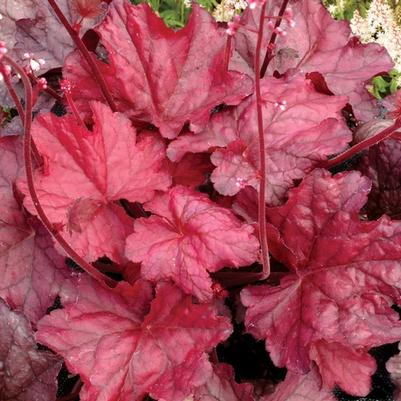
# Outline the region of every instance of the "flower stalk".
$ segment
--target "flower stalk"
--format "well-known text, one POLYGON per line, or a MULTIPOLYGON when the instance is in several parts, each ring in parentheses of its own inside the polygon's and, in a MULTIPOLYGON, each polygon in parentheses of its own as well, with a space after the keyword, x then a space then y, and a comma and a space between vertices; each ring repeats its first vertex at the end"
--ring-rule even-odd
POLYGON ((257 41, 254 64, 255 66, 255 93, 256 99, 257 121, 258 131, 259 147, 260 179, 258 199, 258 214, 259 236, 261 247, 261 252, 263 268, 262 280, 266 278, 270 275, 270 269, 269 252, 267 238, 266 215, 265 217, 266 209, 266 166, 265 143, 263 123, 262 103, 261 88, 260 84, 261 76, 259 73, 260 69, 260 56, 263 39, 264 25, 264 18, 266 7, 266 2, 262 2, 261 9, 257 41))
POLYGON ((61 246, 69 257, 97 281, 110 287, 115 287, 117 283, 113 280, 99 272, 96 268, 84 260, 81 256, 77 254, 65 240, 56 227, 49 220, 39 200, 35 187, 34 182, 32 162, 32 141, 31 132, 32 120, 33 98, 33 89, 29 78, 23 69, 13 60, 4 54, 0 63, 9 65, 20 75, 24 86, 25 94, 24 131, 23 147, 24 163, 28 188, 30 195, 39 218, 49 232, 61 246))
MULTIPOLYGON (((269 64, 273 57, 274 44, 278 35, 278 30, 283 19, 284 14, 290 0, 283 0, 282 4, 271 35, 269 42, 267 46, 266 52, 262 66, 260 72, 260 76, 263 78, 265 75, 269 64)), ((256 71, 260 70, 255 68, 255 72, 256 71)))

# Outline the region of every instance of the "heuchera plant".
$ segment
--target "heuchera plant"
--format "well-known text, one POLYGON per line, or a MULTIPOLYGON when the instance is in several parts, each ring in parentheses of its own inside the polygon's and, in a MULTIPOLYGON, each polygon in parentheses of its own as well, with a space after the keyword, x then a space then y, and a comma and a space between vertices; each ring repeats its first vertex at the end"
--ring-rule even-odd
MULTIPOLYGON (((355 396, 368 395, 377 363, 369 353, 370 348, 401 340, 401 321, 393 305, 401 305, 401 296, 400 147, 401 106, 399 94, 386 101, 387 116, 365 87, 371 78, 393 68, 386 50, 375 44, 364 45, 351 35, 347 21, 334 21, 318 0, 250 0, 247 10, 228 24, 217 24, 206 10, 194 3, 187 25, 178 31, 168 28, 146 3, 134 7, 128 0, 27 0, 19 1, 3 0, 0 5, 1 138, 0 145, 0 400, 55 401, 60 368, 80 377, 68 391, 59 388, 58 400, 109 401, 332 401, 335 387, 355 396), (221 356, 233 333, 263 341, 274 365, 288 369, 284 382, 257 380, 244 384, 221 356), (356 153, 363 156, 349 163, 356 153)), ((399 358, 395 357, 387 365, 399 385, 399 358)))

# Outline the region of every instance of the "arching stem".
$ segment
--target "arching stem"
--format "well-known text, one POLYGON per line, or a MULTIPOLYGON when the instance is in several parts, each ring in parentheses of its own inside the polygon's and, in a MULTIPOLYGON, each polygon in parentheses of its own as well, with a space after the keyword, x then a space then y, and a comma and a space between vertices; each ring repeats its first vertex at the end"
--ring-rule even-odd
POLYGON ((21 77, 25 91, 25 101, 24 126, 24 135, 23 146, 24 162, 28 189, 38 216, 43 224, 49 232, 61 246, 69 257, 74 260, 77 264, 96 280, 111 287, 115 287, 117 283, 108 277, 100 273, 97 269, 87 262, 79 255, 75 252, 49 220, 42 207, 37 194, 34 183, 31 150, 32 139, 31 134, 33 99, 33 92, 30 80, 23 69, 13 60, 7 56, 3 56, 1 63, 5 63, 11 66, 21 77))

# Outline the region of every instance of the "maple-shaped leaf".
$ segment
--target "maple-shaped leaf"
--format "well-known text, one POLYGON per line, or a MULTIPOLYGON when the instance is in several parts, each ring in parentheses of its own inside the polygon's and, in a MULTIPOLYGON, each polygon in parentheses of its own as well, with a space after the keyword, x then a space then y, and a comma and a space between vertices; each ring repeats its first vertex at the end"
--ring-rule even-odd
POLYGON ((320 378, 317 370, 314 369, 306 375, 299 375, 289 371, 286 376, 285 380, 283 382, 279 383, 274 393, 261 399, 261 401, 336 401, 336 397, 330 392, 322 388, 320 378))
POLYGON ((195 387, 203 385, 212 375, 212 368, 206 354, 221 341, 225 340, 231 333, 231 326, 228 318, 217 315, 215 308, 211 304, 197 305, 193 303, 191 297, 185 295, 175 286, 165 283, 158 287, 155 297, 152 301, 152 287, 139 279, 131 289, 126 283, 124 289, 107 290, 89 279, 83 277, 78 283, 68 282, 62 291, 61 300, 64 308, 53 312, 41 320, 38 325, 37 339, 62 356, 69 370, 74 373, 79 373, 84 385, 80 395, 82 401, 141 401, 147 392, 154 398, 169 401, 182 400, 193 392, 195 387))
POLYGON ((39 351, 34 338, 34 334, 27 320, 22 314, 11 311, 4 302, 0 299, 0 399, 3 401, 54 401, 56 396, 57 386, 57 376, 61 366, 61 360, 48 351, 39 351))
POLYGON ((339 343, 328 343, 323 340, 318 340, 312 344, 310 354, 311 359, 317 363, 324 384, 327 389, 332 390, 337 385, 348 394, 356 396, 365 396, 371 391, 371 377, 376 370, 376 364, 375 359, 363 350, 355 350, 339 343))
MULTIPOLYGON (((357 118, 367 120, 379 115, 380 111, 375 98, 367 92, 365 86, 372 77, 380 73, 389 71, 393 66, 391 58, 385 48, 375 43, 361 44, 358 38, 352 36, 348 21, 335 21, 319 0, 295 0, 291 4, 295 26, 291 28, 284 20, 280 26, 287 34, 277 36, 275 47, 275 55, 270 63, 267 73, 272 75, 275 70, 282 74, 292 74, 298 71, 305 73, 317 72, 322 74, 329 90, 337 95, 347 95, 357 118)), ((253 65, 255 49, 256 37, 253 32, 245 30, 239 30, 236 45, 236 49, 247 62, 253 65)), ((248 8, 243 18, 243 23, 254 29, 259 20, 260 6, 253 10, 248 8)), ((269 4, 267 15, 277 15, 281 2, 275 0, 269 4)), ((265 48, 271 35, 271 30, 266 29, 265 48)), ((260 57, 264 58, 263 51, 260 57)))
MULTIPOLYGON (((146 135, 139 138, 129 119, 120 113, 113 113, 107 106, 95 101, 92 105, 94 123, 93 132, 78 124, 73 115, 67 115, 60 118, 51 113, 39 115, 33 123, 32 135, 39 151, 45 159, 45 168, 36 171, 35 182, 37 193, 45 212, 52 223, 62 226, 64 235, 76 251, 91 261, 105 255, 118 262, 123 259, 123 249, 126 237, 132 230, 131 220, 117 203, 120 199, 143 202, 152 199, 156 190, 166 190, 171 182, 169 174, 163 170, 165 159, 164 145, 160 139, 146 135)), ((31 213, 36 213, 31 198, 27 196, 23 202, 31 213)), ((20 187, 29 196, 25 183, 21 183, 20 187)))
POLYGON ((254 401, 255 399, 253 395, 253 386, 249 383, 244 383, 240 384, 235 381, 233 368, 228 364, 220 363, 213 366, 213 376, 202 386, 197 388, 192 396, 191 400, 196 401, 254 401))
POLYGON ((22 148, 20 138, 8 138, 0 138, 0 297, 4 299, 12 309, 22 311, 27 318, 34 324, 46 313, 47 308, 51 306, 58 292, 61 283, 68 272, 64 264, 64 259, 54 250, 50 236, 44 228, 34 219, 26 219, 20 205, 14 197, 13 185, 22 168, 22 148))
POLYGON ((366 201, 370 186, 370 181, 356 172, 345 173, 332 176, 326 170, 315 170, 300 186, 290 192, 288 202, 283 206, 269 209, 267 213, 270 250, 274 257, 288 266, 292 272, 285 275, 278 286, 272 287, 266 285, 243 290, 241 300, 247 308, 245 323, 249 332, 258 338, 266 340, 266 347, 276 365, 286 366, 293 371, 305 374, 310 368, 309 349, 314 341, 323 340, 329 343, 338 343, 350 348, 366 350, 371 347, 399 340, 401 333, 401 324, 397 313, 391 309, 392 303, 400 303, 401 287, 401 222, 392 221, 386 216, 377 221, 360 221, 358 212, 366 201))
MULTIPOLYGON (((271 78, 264 78, 261 83, 266 155, 266 202, 272 205, 277 205, 283 200, 288 189, 293 186, 293 181, 301 178, 329 155, 341 151, 351 139, 351 133, 342 120, 341 111, 348 100, 344 97, 325 95, 317 92, 310 81, 300 76, 288 80, 271 78), (286 102, 284 111, 277 107, 277 102, 286 102)), ((217 191, 223 195, 234 195, 247 185, 259 189, 259 145, 256 104, 255 97, 251 97, 234 110, 229 110, 213 116, 206 130, 201 133, 183 135, 169 145, 168 156, 175 160, 185 152, 193 152, 206 151, 214 147, 222 148, 214 151, 210 159, 217 167, 212 174, 211 179, 217 191)))
MULTIPOLYGON (((194 3, 187 25, 183 29, 175 31, 167 27, 145 2, 135 7, 127 0, 114 0, 111 5, 106 20, 96 29, 107 52, 107 64, 97 61, 120 111, 124 111, 135 118, 152 123, 159 128, 163 136, 170 138, 176 137, 186 122, 190 122, 192 129, 196 131, 208 121, 212 108, 222 103, 237 104, 252 91, 252 82, 250 78, 237 72, 228 71, 225 65, 226 33, 223 29, 218 29, 217 24, 206 10, 194 3)), ((75 53, 66 62, 64 74, 75 86, 77 101, 82 103, 82 99, 103 99, 88 67, 79 54, 75 53)))
MULTIPOLYGON (((386 364, 386 368, 389 373, 393 383, 395 384, 396 388, 394 392, 394 400, 396 401, 400 401, 401 399, 401 354, 397 354, 388 360, 386 364)), ((399 347, 400 349, 400 344, 399 347)))
POLYGON ((256 260, 259 247, 257 239, 253 235, 253 228, 249 225, 240 221, 231 211, 214 203, 205 195, 186 187, 176 186, 167 193, 156 198, 145 206, 147 210, 151 211, 154 215, 148 218, 139 218, 134 221, 134 233, 127 238, 126 254, 129 259, 135 262, 142 262, 141 274, 145 278, 155 282, 165 279, 171 279, 187 293, 195 295, 202 301, 210 300, 213 296, 212 281, 208 272, 214 272, 226 267, 237 267, 251 264, 256 260))

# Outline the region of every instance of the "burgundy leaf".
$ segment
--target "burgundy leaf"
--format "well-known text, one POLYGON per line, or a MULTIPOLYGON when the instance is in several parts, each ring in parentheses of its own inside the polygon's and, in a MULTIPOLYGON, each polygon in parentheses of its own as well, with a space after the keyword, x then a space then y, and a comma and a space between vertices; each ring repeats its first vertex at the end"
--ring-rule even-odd
POLYGON ((225 267, 237 267, 251 264, 256 260, 259 247, 258 241, 253 235, 253 228, 237 219, 231 211, 212 202, 205 195, 184 187, 176 186, 170 192, 156 198, 146 205, 146 209, 155 214, 148 218, 135 219, 134 232, 127 239, 126 254, 129 259, 135 262, 142 262, 142 277, 155 282, 166 279, 171 279, 187 293, 195 295, 202 301, 210 300, 213 296, 212 281, 208 273, 217 271, 225 267))
POLYGON ((10 311, 6 304, 0 299, 0 397, 2 401, 54 401, 56 396, 57 384, 57 376, 61 366, 61 360, 48 351, 38 351, 33 333, 29 323, 24 316, 18 313, 10 311))
MULTIPOLYGON (((46 62, 41 68, 41 73, 62 66, 65 58, 74 48, 73 41, 52 10, 47 1, 37 0, 3 0, 0 5, 0 13, 3 17, 0 26, 0 40, 5 41, 11 55, 19 62, 27 65, 29 63, 24 56, 25 53, 33 53, 35 60, 42 59, 46 62)), ((68 21, 73 25, 80 22, 82 34, 99 23, 105 15, 105 8, 97 4, 99 12, 95 15, 91 13, 83 15, 79 12, 83 5, 81 0, 73 2, 66 0, 56 0, 68 21)))
MULTIPOLYGON (((266 155, 266 197, 269 204, 276 205, 282 202, 288 189, 293 186, 293 181, 301 178, 328 155, 341 151, 351 139, 351 133, 343 122, 340 112, 346 103, 346 97, 330 96, 316 92, 311 82, 301 77, 296 77, 289 80, 269 78, 262 80, 261 88, 262 92, 266 155), (285 111, 276 106, 278 102, 286 102, 285 111)), ((226 111, 213 117, 206 130, 198 134, 189 134, 181 136, 169 146, 168 156, 175 160, 186 152, 194 152, 207 151, 214 147, 220 147, 212 155, 211 160, 217 166, 211 177, 217 191, 224 195, 234 195, 247 185, 259 189, 259 145, 255 96, 245 101, 235 110, 226 111)))
MULTIPOLYGON (((107 256, 117 262, 123 261, 123 249, 126 237, 132 230, 131 220, 117 203, 121 199, 143 202, 152 199, 156 190, 166 190, 171 182, 169 174, 162 170, 165 163, 165 154, 163 142, 156 137, 144 136, 138 138, 129 120, 121 113, 114 113, 105 105, 95 102, 92 107, 95 124, 92 132, 78 124, 73 116, 69 115, 59 118, 52 114, 41 115, 35 120, 32 130, 32 134, 39 151, 45 157, 45 166, 42 173, 37 169, 35 180, 36 189, 43 207, 51 222, 62 226, 66 240, 71 243, 76 251, 91 261, 103 256, 107 256)), ((31 198, 27 196, 23 202, 31 213, 35 213, 31 198)), ((22 182, 20 186, 24 193, 28 195, 26 184, 22 182)))
POLYGON ((35 5, 34 7, 35 0, 3 0, 0 5, 0 13, 2 17, 1 21, 0 30, 0 40, 5 42, 8 49, 12 50, 16 43, 16 37, 17 29, 16 22, 22 19, 34 19, 36 15, 35 5))
POLYGON ((248 331, 257 338, 266 339, 266 347, 276 365, 285 366, 296 372, 305 373, 310 369, 309 351, 312 343, 318 340, 324 340, 329 343, 338 343, 355 350, 366 350, 371 347, 399 340, 401 333, 401 326, 397 313, 391 309, 392 304, 400 301, 401 257, 401 223, 384 217, 377 221, 361 222, 357 213, 366 201, 370 186, 369 180, 356 172, 339 174, 333 177, 325 170, 316 170, 290 193, 288 202, 283 206, 269 209, 267 213, 270 249, 275 258, 287 265, 291 270, 276 287, 264 286, 246 288, 242 293, 242 302, 247 308, 245 323, 248 331))
MULTIPOLYGON (((127 0, 113 0, 106 20, 96 29, 107 52, 108 64, 98 62, 120 111, 124 111, 135 118, 152 123, 159 128, 163 136, 170 138, 176 137, 186 122, 190 122, 192 130, 198 131, 208 121, 211 110, 220 103, 237 104, 252 91, 252 83, 248 77, 236 72, 229 72, 225 67, 225 57, 226 35, 224 30, 218 29, 216 23, 207 11, 194 4, 188 23, 183 29, 177 31, 167 28, 161 18, 157 17, 146 3, 134 6, 127 0)), ((84 99, 102 99, 98 86, 93 80, 87 66, 77 52, 68 59, 64 68, 64 75, 75 84, 75 95, 80 105, 84 99)))
POLYGON ((372 180, 372 190, 369 195, 369 199, 366 208, 369 217, 374 218, 379 218, 383 213, 398 219, 401 217, 401 141, 398 139, 388 139, 372 147, 363 155, 358 167, 361 172, 372 180))
POLYGON ((37 339, 64 357, 67 366, 71 372, 79 373, 84 385, 80 395, 82 401, 140 401, 147 392, 154 398, 170 401, 182 400, 193 392, 195 387, 203 385, 212 375, 212 367, 205 354, 231 333, 231 326, 227 318, 218 316, 212 304, 202 305, 193 304, 190 296, 183 295, 179 289, 169 284, 160 285, 153 300, 151 287, 147 283, 139 281, 132 287, 126 286, 112 290, 106 289, 83 277, 78 283, 70 282, 63 288, 62 299, 64 309, 55 311, 39 321, 37 339))

